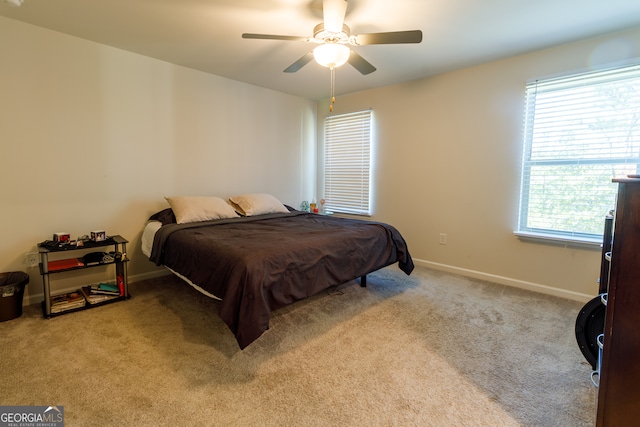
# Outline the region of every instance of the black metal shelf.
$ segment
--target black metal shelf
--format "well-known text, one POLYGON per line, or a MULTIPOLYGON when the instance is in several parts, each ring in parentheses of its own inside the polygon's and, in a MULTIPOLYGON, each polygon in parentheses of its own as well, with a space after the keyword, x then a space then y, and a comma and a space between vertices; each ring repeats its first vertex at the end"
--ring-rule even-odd
MULTIPOLYGON (((60 244, 56 242, 45 242, 38 244, 40 259, 39 267, 43 283, 44 299, 42 303, 43 315, 47 318, 97 307, 110 303, 125 300, 130 297, 128 290, 128 283, 127 264, 129 260, 126 254, 126 244, 129 242, 121 236, 115 235, 103 241, 97 242, 89 241, 80 246, 68 244, 60 244), (91 304, 85 300, 85 305, 81 307, 77 307, 55 313, 51 313, 51 302, 50 275, 75 271, 110 265, 115 266, 115 275, 117 281, 118 276, 122 276, 123 286, 124 284, 123 294, 115 298, 91 304), (50 269, 49 254, 53 254, 66 253, 76 251, 90 251, 93 249, 110 247, 108 246, 114 246, 115 252, 121 254, 120 258, 113 261, 87 264, 89 265, 80 264, 62 268, 50 269)), ((71 265, 74 260, 80 263, 79 258, 71 257, 51 262, 58 262, 71 261, 71 265)))

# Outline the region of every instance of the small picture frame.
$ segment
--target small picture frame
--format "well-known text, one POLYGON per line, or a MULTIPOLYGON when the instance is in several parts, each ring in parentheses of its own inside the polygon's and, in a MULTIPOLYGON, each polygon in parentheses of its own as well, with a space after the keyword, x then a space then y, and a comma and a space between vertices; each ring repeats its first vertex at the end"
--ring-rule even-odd
POLYGON ((97 230, 95 231, 91 231, 90 236, 91 240, 95 242, 105 241, 106 239, 106 232, 103 230, 97 230))
POLYGON ((54 242, 65 243, 69 243, 70 241, 70 233, 62 232, 58 232, 53 234, 53 240, 54 242))

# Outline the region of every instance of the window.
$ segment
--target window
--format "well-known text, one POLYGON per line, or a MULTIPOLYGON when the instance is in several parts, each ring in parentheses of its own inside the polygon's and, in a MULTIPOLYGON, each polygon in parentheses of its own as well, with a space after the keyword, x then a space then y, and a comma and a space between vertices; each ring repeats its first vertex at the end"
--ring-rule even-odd
POLYGON ((610 179, 638 173, 640 158, 640 65, 533 82, 526 86, 526 102, 524 146, 519 226, 516 234, 522 236, 538 236, 570 241, 601 242, 605 215, 614 208, 617 186, 610 179))
POLYGON ((372 114, 371 110, 327 117, 325 121, 324 192, 325 203, 324 207, 326 211, 366 215, 371 215, 370 196, 371 130, 372 114))

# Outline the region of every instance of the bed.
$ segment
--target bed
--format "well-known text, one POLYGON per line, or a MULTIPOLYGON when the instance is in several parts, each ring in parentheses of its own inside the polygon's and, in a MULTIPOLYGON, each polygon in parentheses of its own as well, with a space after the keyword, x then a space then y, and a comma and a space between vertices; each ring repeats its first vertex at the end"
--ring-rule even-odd
POLYGON ((143 250, 155 264, 165 266, 205 294, 220 299, 218 314, 233 333, 242 350, 268 330, 271 311, 316 294, 322 290, 360 278, 364 287, 367 274, 397 262, 400 269, 408 275, 413 271, 414 265, 404 238, 393 226, 384 223, 342 218, 299 211, 273 201, 277 209, 253 209, 251 205, 232 205, 233 213, 226 211, 224 215, 202 215, 190 216, 185 220, 176 201, 167 197, 171 207, 153 215, 147 223, 143 235, 143 250))

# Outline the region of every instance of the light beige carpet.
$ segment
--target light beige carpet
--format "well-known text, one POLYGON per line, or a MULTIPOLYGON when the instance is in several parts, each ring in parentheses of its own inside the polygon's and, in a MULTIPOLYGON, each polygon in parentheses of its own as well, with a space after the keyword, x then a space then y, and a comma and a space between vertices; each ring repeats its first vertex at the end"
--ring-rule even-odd
POLYGON ((369 276, 367 289, 353 282, 272 313, 271 329, 242 352, 230 332, 216 314, 218 304, 172 276, 131 284, 131 300, 45 320, 38 306, 27 307, 21 318, 0 323, 0 405, 64 405, 67 426, 548 426, 593 426, 596 392, 589 379, 590 368, 579 351, 573 334, 575 317, 583 304, 417 267, 409 278, 393 265, 369 276))

